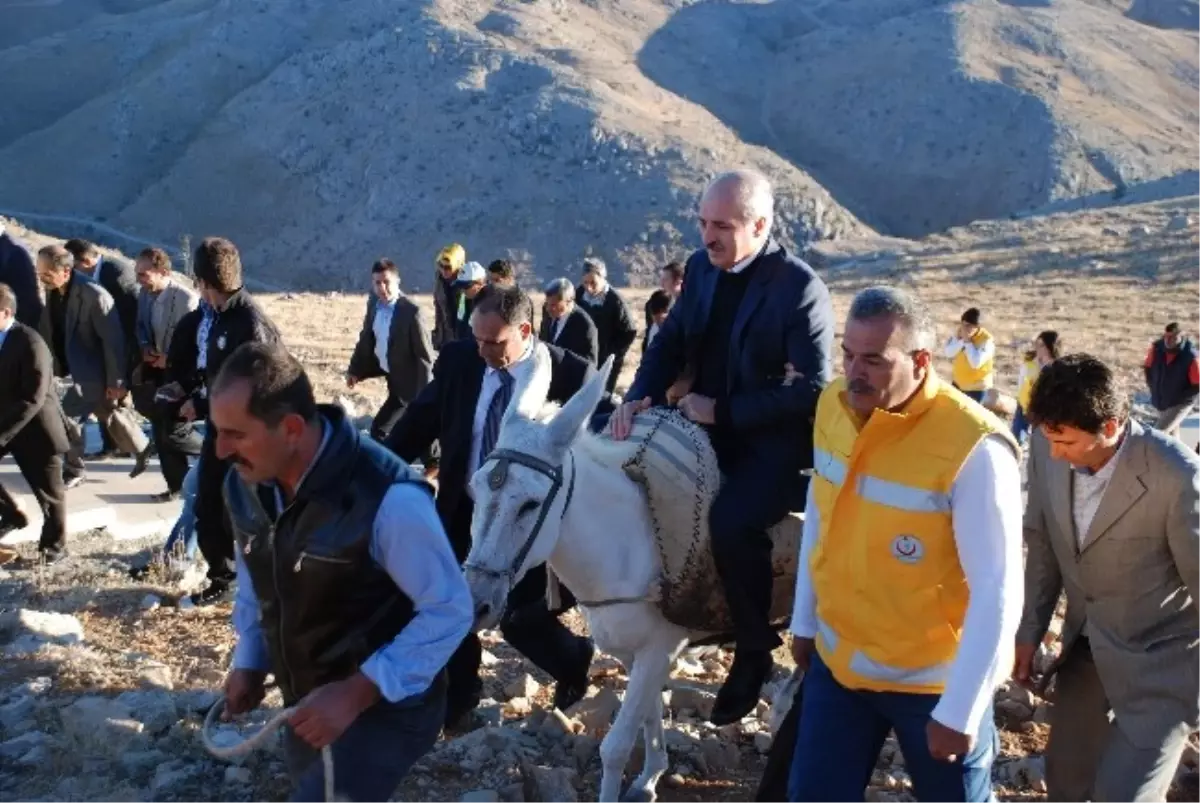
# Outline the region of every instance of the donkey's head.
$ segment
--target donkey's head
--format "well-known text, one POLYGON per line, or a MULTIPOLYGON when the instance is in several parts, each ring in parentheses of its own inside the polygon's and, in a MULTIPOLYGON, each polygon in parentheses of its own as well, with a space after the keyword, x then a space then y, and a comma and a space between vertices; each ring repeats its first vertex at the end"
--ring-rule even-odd
POLYGON ((572 443, 580 436, 603 395, 612 364, 611 357, 560 410, 547 414, 545 410, 551 370, 549 356, 543 348, 535 348, 535 366, 515 388, 514 402, 503 419, 496 449, 470 480, 476 506, 472 524, 472 548, 466 563, 466 577, 474 599, 477 628, 494 627, 503 615, 509 593, 530 567, 546 562, 559 538, 561 521, 573 495, 575 474, 569 452, 572 443))

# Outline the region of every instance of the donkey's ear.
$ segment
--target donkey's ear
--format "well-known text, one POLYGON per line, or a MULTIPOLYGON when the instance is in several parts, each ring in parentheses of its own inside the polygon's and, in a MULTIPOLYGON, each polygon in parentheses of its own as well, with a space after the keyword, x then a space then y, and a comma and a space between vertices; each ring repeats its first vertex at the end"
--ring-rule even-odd
POLYGON ((606 385, 613 366, 614 358, 611 354, 602 366, 586 380, 582 386, 551 420, 549 426, 551 442, 553 446, 564 450, 570 446, 585 428, 599 403, 606 393, 606 385))
POLYGON ((529 359, 533 364, 533 370, 525 373, 524 377, 514 389, 514 402, 510 404, 505 417, 516 415, 529 420, 535 419, 545 406, 551 382, 552 368, 548 351, 535 341, 532 355, 529 359))

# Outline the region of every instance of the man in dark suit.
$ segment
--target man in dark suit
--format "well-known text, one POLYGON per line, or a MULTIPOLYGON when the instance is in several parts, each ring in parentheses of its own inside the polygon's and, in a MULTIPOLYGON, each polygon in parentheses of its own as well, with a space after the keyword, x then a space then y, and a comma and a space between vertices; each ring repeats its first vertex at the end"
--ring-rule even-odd
POLYGON ((567 278, 559 278, 548 283, 545 288, 546 301, 538 337, 544 342, 558 346, 596 365, 599 351, 597 330, 590 316, 579 309, 575 302, 575 287, 567 278))
MULTIPOLYGON (((137 334, 137 326, 139 291, 134 266, 126 261, 103 256, 94 244, 86 240, 74 238, 64 242, 64 247, 74 256, 76 269, 100 284, 113 298, 128 350, 126 382, 132 386, 132 373, 140 362, 137 334)), ((101 425, 104 453, 107 457, 116 453, 115 441, 105 425, 101 425)))
POLYGON ((54 356, 56 376, 70 376, 73 384, 63 398, 63 410, 79 424, 68 428, 72 443, 68 454, 66 471, 69 488, 83 477, 84 425, 93 413, 104 428, 108 429, 119 449, 137 457, 130 477, 136 477, 145 470, 149 458, 150 442, 134 416, 128 393, 127 350, 120 321, 112 298, 100 285, 84 274, 73 270, 73 256, 63 246, 49 245, 38 252, 38 274, 48 297, 38 330, 54 356))
POLYGON ((705 249, 689 258, 683 291, 645 355, 624 403, 613 416, 613 437, 627 438, 634 414, 652 405, 665 403, 667 391, 687 365, 694 370, 690 390, 677 404, 682 413, 708 430, 724 478, 709 517, 712 550, 735 624, 738 651, 728 678, 718 696, 711 718, 717 725, 737 721, 754 707, 771 666, 771 650, 781 643, 769 625, 772 578, 768 529, 790 511, 802 509, 807 483, 800 470, 812 467, 812 421, 821 390, 830 379, 834 316, 828 289, 807 264, 789 254, 769 235, 773 218, 773 194, 768 180, 756 171, 735 171, 717 177, 702 196, 699 217, 705 249), (790 364, 801 377, 784 382, 779 371, 790 364))
MULTIPOLYGON (((594 369, 585 360, 532 337, 533 304, 528 295, 516 288, 493 288, 472 313, 474 339, 445 343, 434 366, 433 379, 409 406, 385 442, 401 458, 412 463, 436 439, 440 441, 441 455, 437 508, 460 563, 466 558, 471 542, 470 528, 475 507, 467 484, 493 445, 486 442, 484 422, 493 403, 505 407, 522 372, 532 369, 534 349, 547 349, 553 369, 548 396, 549 401, 564 402, 577 392, 594 369)), ((555 705, 566 709, 585 694, 588 683, 587 671, 593 651, 590 640, 573 635, 546 606, 544 565, 530 570, 508 599, 510 613, 500 627, 507 641, 556 679, 555 705)), ((478 676, 482 648, 476 635, 468 635, 447 666, 450 682, 446 722, 452 726, 470 713, 479 702, 482 686, 478 676)))
MULTIPOLYGON (((47 345, 34 329, 14 320, 19 307, 14 291, 5 284, 0 284, 0 375, 5 378, 0 384, 0 457, 11 454, 42 510, 44 521, 38 548, 41 561, 47 564, 57 563, 66 556, 65 508, 62 454, 70 447, 63 416, 54 384, 53 358, 47 345)), ((24 528, 29 522, 9 492, 0 484, 0 535, 24 528)))
POLYGON ((17 321, 25 325, 36 329, 43 309, 43 302, 38 287, 38 280, 33 257, 28 249, 8 232, 3 223, 0 223, 0 283, 7 284, 15 295, 17 303, 17 321))
POLYGON ((381 259, 372 266, 373 295, 368 299, 367 309, 356 347, 352 354, 346 376, 347 386, 351 388, 364 379, 382 376, 387 380, 388 396, 372 422, 371 436, 381 442, 400 418, 407 406, 430 381, 434 356, 430 333, 418 306, 401 292, 399 270, 390 259, 381 259))
POLYGON ((592 318, 597 330, 598 349, 597 364, 602 364, 610 356, 614 356, 614 363, 606 384, 606 390, 611 394, 623 368, 626 355, 636 338, 637 329, 627 304, 617 291, 608 282, 606 265, 600 258, 589 257, 584 260, 583 276, 581 282, 583 292, 579 299, 581 309, 592 318))

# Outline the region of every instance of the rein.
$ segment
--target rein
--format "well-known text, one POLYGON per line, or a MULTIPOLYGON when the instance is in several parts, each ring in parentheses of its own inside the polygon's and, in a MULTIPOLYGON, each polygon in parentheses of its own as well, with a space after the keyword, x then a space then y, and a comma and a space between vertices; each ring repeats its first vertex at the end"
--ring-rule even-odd
MULTIPOLYGON (((518 575, 544 524, 553 502, 564 483, 564 466, 555 465, 528 454, 510 449, 498 449, 489 454, 488 461, 495 460, 496 464, 487 475, 489 489, 495 492, 500 490, 507 481, 510 464, 517 464, 535 471, 550 479, 552 487, 542 502, 537 520, 508 569, 500 570, 467 561, 463 568, 489 576, 508 580, 511 588, 513 579, 518 575)), ((635 597, 620 597, 594 601, 575 599, 578 606, 586 608, 597 608, 615 605, 657 601, 655 596, 651 594, 635 597)), ((566 495, 560 519, 564 518, 573 498, 576 476, 574 452, 568 449, 570 469, 566 495)), ((552 570, 547 565, 548 575, 552 582, 558 582, 552 570)))

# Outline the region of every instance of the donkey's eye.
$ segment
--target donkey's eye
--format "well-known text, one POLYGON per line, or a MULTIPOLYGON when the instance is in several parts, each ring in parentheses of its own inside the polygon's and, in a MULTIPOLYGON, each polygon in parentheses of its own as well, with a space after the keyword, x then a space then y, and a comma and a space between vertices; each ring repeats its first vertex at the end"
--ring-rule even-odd
POLYGON ((532 500, 528 500, 521 505, 516 516, 519 518, 535 511, 538 507, 538 503, 532 500))

